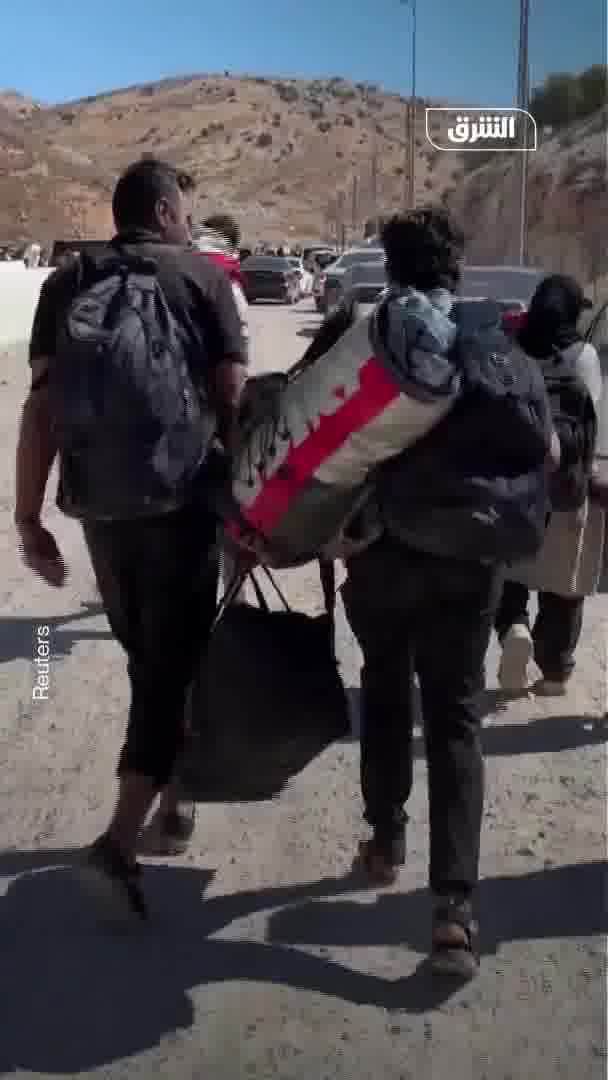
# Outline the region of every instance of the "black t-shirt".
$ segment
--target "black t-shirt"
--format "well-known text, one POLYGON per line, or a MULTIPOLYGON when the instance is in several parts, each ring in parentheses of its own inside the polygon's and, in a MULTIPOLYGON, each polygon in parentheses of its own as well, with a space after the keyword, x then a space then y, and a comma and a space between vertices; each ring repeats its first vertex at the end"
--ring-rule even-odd
MULTIPOLYGON (((193 377, 200 375, 202 383, 210 369, 223 362, 247 363, 242 348, 242 329, 229 278, 220 268, 196 252, 138 235, 113 240, 108 247, 155 259, 158 267, 158 279, 168 304, 190 341, 189 360, 193 377)), ((29 351, 34 386, 45 379, 44 365, 40 364, 42 357, 55 356, 59 332, 67 311, 79 288, 79 261, 75 259, 51 273, 43 284, 34 318, 29 351)))

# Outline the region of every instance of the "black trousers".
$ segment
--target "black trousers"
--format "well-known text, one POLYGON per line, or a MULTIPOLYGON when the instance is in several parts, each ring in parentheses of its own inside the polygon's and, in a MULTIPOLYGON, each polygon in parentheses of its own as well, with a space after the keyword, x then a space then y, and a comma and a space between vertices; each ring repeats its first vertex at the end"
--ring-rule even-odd
POLYGON ((419 678, 428 767, 430 819, 430 886, 437 894, 470 893, 477 883, 484 790, 484 769, 480 736, 481 722, 480 696, 485 684, 485 659, 501 587, 501 575, 494 569, 477 564, 453 562, 413 552, 384 537, 350 562, 343 594, 348 619, 363 652, 362 699, 361 778, 366 820, 381 834, 401 825, 413 778, 413 727, 416 715, 415 670, 419 678))
POLYGON ((102 600, 113 633, 127 653, 131 698, 126 740, 119 759, 118 774, 134 772, 151 779, 160 789, 168 783, 184 740, 184 710, 187 690, 210 632, 216 609, 219 564, 215 550, 216 520, 198 508, 189 508, 157 518, 136 521, 86 524, 84 532, 102 600))
MULTIPOLYGON (((538 592, 538 614, 532 629, 535 661, 546 679, 560 681, 569 678, 575 666, 575 653, 582 631, 584 607, 584 598, 575 596, 564 597, 548 592, 538 592)), ((530 626, 528 609, 530 593, 526 586, 512 582, 505 582, 504 588, 495 623, 498 636, 501 640, 512 625, 520 623, 530 626)))

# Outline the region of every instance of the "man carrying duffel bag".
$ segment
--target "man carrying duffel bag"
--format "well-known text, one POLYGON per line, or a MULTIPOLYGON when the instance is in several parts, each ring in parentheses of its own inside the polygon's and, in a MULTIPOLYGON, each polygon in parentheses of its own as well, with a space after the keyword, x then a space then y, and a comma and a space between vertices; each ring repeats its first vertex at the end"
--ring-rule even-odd
MULTIPOLYGON (((478 967, 477 929, 472 904, 477 883, 483 803, 480 693, 484 687, 484 662, 501 589, 504 563, 541 547, 547 512, 548 464, 552 433, 550 410, 541 372, 494 327, 470 334, 456 325, 455 341, 439 361, 451 360, 462 383, 452 410, 422 438, 379 468, 374 479, 379 517, 385 531, 379 539, 347 562, 348 578, 343 593, 347 616, 363 652, 361 778, 366 817, 373 835, 360 849, 360 861, 374 884, 391 884, 405 858, 406 804, 413 782, 413 727, 416 716, 414 673, 418 674, 426 740, 430 807, 430 886, 435 898, 431 947, 433 970, 470 978, 478 967)), ((463 252, 463 237, 445 213, 431 208, 392 218, 383 229, 388 278, 392 290, 420 294, 454 322, 458 316, 452 310, 463 252)), ((433 364, 433 349, 427 349, 428 363, 433 364)))

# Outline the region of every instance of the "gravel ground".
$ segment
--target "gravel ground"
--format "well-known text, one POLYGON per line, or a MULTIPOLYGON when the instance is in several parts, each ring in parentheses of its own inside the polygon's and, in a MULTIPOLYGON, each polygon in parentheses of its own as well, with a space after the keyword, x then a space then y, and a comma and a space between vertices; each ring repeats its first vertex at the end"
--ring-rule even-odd
MULTIPOLYGON (((3 722, 0 737, 0 1007, 0 1073, 24 1077, 137 1077, 308 1080, 522 1080, 532 1077, 597 1080, 605 1078, 605 909, 602 892, 605 867, 605 695, 606 599, 589 602, 579 661, 569 696, 559 702, 527 700, 488 713, 485 731, 488 783, 479 902, 483 956, 480 977, 464 990, 431 984, 424 961, 429 935, 425 769, 420 738, 405 871, 398 886, 384 893, 362 892, 348 873, 361 828, 356 741, 349 740, 327 751, 274 804, 203 807, 192 852, 169 865, 149 860, 145 875, 154 917, 147 929, 118 937, 100 929, 69 868, 74 856, 106 823, 114 795, 113 771, 125 720, 127 688, 123 658, 100 611, 78 528, 49 508, 48 515, 72 571, 67 587, 55 593, 22 569, 11 524, 15 430, 26 383, 24 347, 0 350, 0 461, 0 696, 3 722), (39 626, 49 626, 53 668, 48 702, 33 702, 33 649, 39 626)), ((316 319, 305 303, 296 309, 252 308, 256 367, 281 367, 298 356, 316 319)), ((281 575, 291 601, 311 610, 321 602, 316 574, 306 569, 281 575)), ((339 642, 345 680, 357 700, 359 656, 342 619, 339 642)), ((493 687, 496 660, 493 648, 487 664, 493 687)))

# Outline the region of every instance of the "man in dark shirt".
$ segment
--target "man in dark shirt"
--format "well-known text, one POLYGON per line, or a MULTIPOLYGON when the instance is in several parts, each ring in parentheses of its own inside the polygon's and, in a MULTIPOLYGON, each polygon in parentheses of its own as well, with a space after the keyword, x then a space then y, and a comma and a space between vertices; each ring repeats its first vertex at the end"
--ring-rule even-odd
MULTIPOLYGON (((142 827, 157 793, 171 791, 170 780, 183 741, 185 694, 215 614, 218 570, 215 551, 216 525, 214 515, 200 494, 181 509, 148 520, 84 522, 84 532, 104 606, 113 631, 127 653, 131 701, 126 741, 118 763, 119 797, 108 830, 94 844, 86 862, 89 876, 128 909, 144 916, 146 912, 135 855, 142 827)), ((241 329, 229 279, 220 269, 187 249, 190 239, 184 194, 192 186, 188 178, 162 162, 146 159, 132 165, 117 182, 112 205, 117 234, 111 244, 120 251, 151 257, 157 262, 158 280, 174 316, 186 332, 192 377, 204 387, 215 414, 219 438, 228 445, 238 399, 246 374, 241 342, 241 329)), ((63 585, 67 571, 53 536, 40 521, 49 474, 56 455, 47 387, 49 359, 54 356, 64 318, 78 290, 78 262, 74 259, 45 280, 34 320, 30 349, 32 381, 23 412, 17 452, 15 522, 25 563, 53 586, 63 585)), ((175 798, 165 796, 160 812, 169 838, 187 840, 194 819, 187 822, 176 813, 175 798)), ((59 507, 66 505, 60 462, 59 507)))

